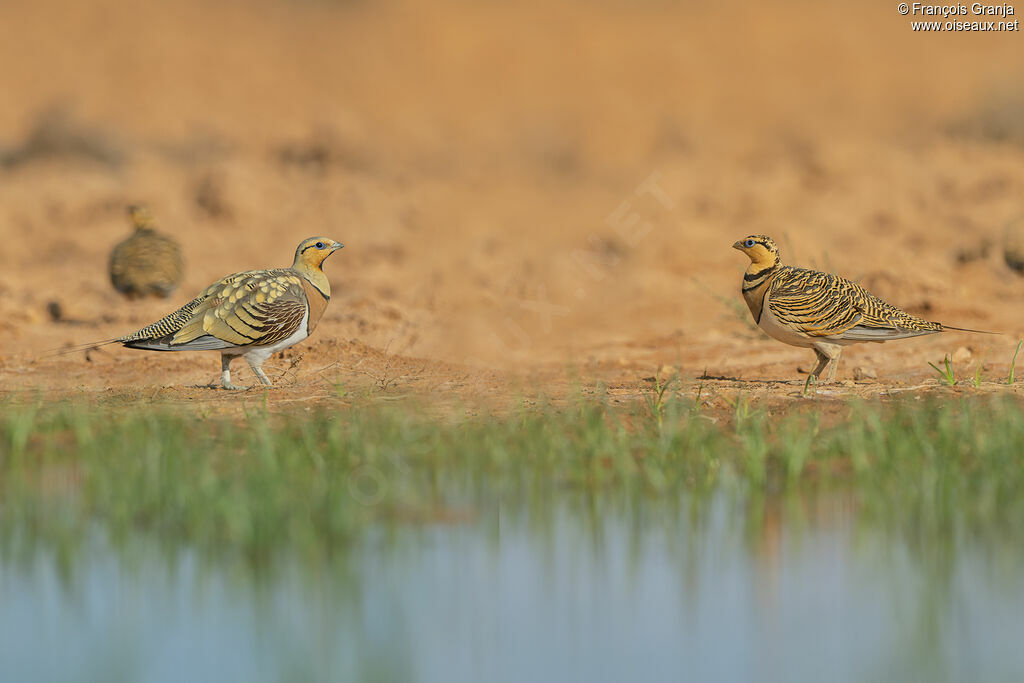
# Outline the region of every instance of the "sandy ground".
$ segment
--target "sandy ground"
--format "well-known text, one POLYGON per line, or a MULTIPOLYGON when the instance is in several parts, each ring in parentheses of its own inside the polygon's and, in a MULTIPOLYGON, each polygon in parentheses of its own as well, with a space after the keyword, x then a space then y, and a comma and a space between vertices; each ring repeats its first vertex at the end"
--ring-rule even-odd
MULTIPOLYGON (((705 395, 798 398, 814 353, 767 339, 752 327, 738 290, 746 259, 729 245, 749 233, 769 233, 781 244, 785 262, 836 271, 911 312, 952 325, 1000 331, 1005 337, 955 333, 845 350, 839 383, 818 396, 870 395, 939 389, 929 364, 956 352, 958 378, 981 374, 995 392, 1024 329, 1020 313, 1024 279, 1003 262, 1003 237, 1024 219, 1024 58, 1020 33, 916 34, 892 3, 732 2, 699 4, 620 0, 505 3, 295 0, 140 2, 6 2, 0 10, 0 68, 7 91, 0 101, 0 394, 194 402, 216 411, 257 397, 204 388, 220 374, 216 353, 150 353, 113 347, 51 356, 46 352, 129 333, 175 308, 211 281, 236 270, 287 265, 299 240, 322 233, 347 245, 325 264, 335 297, 313 338, 267 363, 277 405, 414 394, 464 409, 521 395, 562 397, 603 384, 615 400, 635 400, 649 390, 647 378, 676 369, 691 395, 704 379, 705 395), (144 201, 185 248, 187 280, 169 300, 126 301, 110 287, 107 254, 128 232, 124 206, 144 201), (877 376, 853 383, 855 367, 877 376)), ((254 380, 243 361, 235 362, 240 383, 254 380)))

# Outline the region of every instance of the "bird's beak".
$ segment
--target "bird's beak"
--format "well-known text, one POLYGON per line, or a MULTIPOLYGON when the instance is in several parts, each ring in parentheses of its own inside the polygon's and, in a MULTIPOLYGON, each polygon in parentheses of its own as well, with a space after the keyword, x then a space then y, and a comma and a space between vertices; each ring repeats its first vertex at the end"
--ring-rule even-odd
POLYGON ((332 246, 331 251, 332 253, 344 247, 344 245, 340 243, 336 243, 332 246))
POLYGON ((744 247, 743 246, 743 242, 744 241, 740 240, 735 242, 732 246, 732 248, 742 251, 744 247))

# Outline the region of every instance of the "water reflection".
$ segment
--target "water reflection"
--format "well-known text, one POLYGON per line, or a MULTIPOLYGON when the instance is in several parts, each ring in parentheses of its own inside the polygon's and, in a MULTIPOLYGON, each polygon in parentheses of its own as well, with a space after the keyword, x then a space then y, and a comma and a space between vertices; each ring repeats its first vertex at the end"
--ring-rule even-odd
POLYGON ((1024 557, 1012 544, 952 528, 947 538, 925 538, 864 520, 853 498, 835 495, 770 499, 729 496, 667 500, 558 492, 523 503, 501 500, 461 524, 380 526, 331 560, 308 561, 284 557, 258 569, 240 559, 199 557, 186 549, 161 547, 143 539, 85 543, 60 562, 51 549, 37 547, 31 556, 6 554, 0 568, 0 680, 204 681, 351 680, 366 681, 714 681, 1022 680, 1024 663, 1017 626, 1024 603, 1024 557))

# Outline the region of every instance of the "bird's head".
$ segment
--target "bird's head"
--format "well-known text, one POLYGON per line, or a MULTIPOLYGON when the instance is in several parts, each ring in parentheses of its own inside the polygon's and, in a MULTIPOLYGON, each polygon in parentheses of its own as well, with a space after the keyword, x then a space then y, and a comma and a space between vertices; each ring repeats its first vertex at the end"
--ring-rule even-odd
POLYGON ((763 235, 751 235, 736 242, 732 246, 747 255, 753 265, 761 267, 771 267, 779 263, 780 259, 778 247, 770 237, 763 235))
POLYGON ((152 214, 147 206, 140 204, 135 204, 127 206, 127 212, 130 220, 136 231, 149 230, 155 228, 155 221, 152 214))
POLYGON ((321 237, 311 237, 300 243, 296 250, 293 268, 298 269, 321 270, 323 261, 336 250, 341 249, 344 245, 329 238, 321 237))

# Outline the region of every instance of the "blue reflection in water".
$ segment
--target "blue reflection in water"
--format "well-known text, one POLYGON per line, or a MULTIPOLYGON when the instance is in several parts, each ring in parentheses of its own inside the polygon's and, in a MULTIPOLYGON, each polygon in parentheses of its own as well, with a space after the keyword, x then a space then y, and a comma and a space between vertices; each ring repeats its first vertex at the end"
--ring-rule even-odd
POLYGON ((230 681, 341 680, 458 682, 497 681, 898 681, 1024 680, 1020 617, 1024 610, 1024 564, 1019 553, 1001 553, 963 538, 945 561, 929 562, 930 553, 911 547, 890 530, 857 525, 847 504, 815 504, 812 514, 769 505, 754 516, 724 495, 702 504, 703 514, 691 518, 688 508, 596 506, 559 502, 542 511, 498 509, 468 524, 378 528, 339 561, 312 563, 282 557, 272 572, 254 573, 241 562, 203 561, 187 551, 168 554, 141 541, 116 549, 99 542, 75 556, 70 575, 59 574, 55 560, 41 553, 32 562, 5 560, 0 566, 0 681, 230 681))

